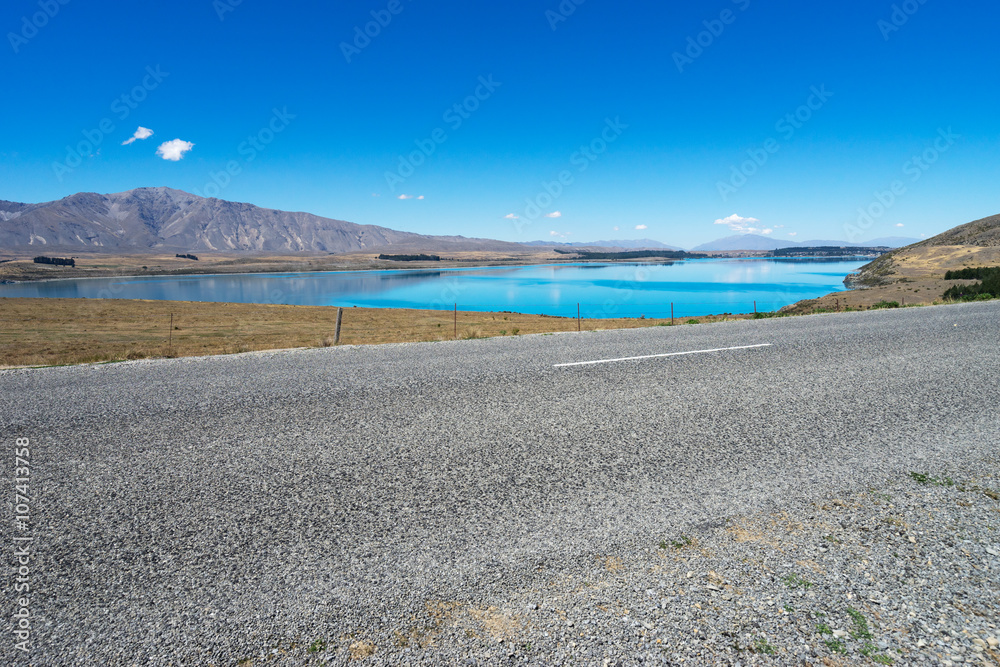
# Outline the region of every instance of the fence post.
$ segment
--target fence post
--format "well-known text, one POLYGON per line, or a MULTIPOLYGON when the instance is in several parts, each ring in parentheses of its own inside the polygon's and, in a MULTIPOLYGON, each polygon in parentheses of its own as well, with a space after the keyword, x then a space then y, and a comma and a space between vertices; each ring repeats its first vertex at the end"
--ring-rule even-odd
POLYGON ((335 329, 334 346, 338 345, 340 341, 342 321, 343 308, 338 306, 335 329))
POLYGON ((580 305, 578 302, 578 332, 582 332, 582 327, 580 309, 580 305))
POLYGON ((457 304, 456 302, 454 309, 454 337, 457 341, 458 338, 457 331, 457 304))
POLYGON ((754 300, 754 313, 756 316, 757 312, 757 309, 756 300, 754 300))
POLYGON ((170 320, 168 338, 168 351, 172 351, 172 342, 173 320, 173 312, 170 315, 170 320))
POLYGON ((672 301, 671 303, 671 324, 673 327, 674 323, 674 305, 672 301))

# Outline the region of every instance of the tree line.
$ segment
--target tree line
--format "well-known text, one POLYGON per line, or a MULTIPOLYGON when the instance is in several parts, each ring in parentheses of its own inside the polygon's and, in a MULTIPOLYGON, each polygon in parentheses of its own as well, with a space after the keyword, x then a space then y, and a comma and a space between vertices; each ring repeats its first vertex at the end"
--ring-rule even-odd
POLYGON ((964 285, 957 285, 950 288, 942 296, 947 299, 970 301, 1000 298, 1000 267, 978 267, 946 271, 945 280, 978 280, 982 282, 964 285))
POLYGON ((33 258, 34 263, 54 265, 57 266, 64 266, 75 267, 75 259, 71 258, 60 258, 41 256, 33 258))

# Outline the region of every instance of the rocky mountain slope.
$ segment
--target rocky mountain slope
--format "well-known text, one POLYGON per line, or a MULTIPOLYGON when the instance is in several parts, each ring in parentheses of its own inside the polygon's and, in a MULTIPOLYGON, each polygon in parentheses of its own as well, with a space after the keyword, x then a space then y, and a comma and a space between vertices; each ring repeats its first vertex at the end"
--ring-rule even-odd
POLYGON ((427 236, 371 225, 361 225, 302 212, 287 212, 217 199, 199 197, 173 188, 141 188, 114 194, 79 193, 54 202, 31 204, 0 201, 0 249, 79 250, 115 252, 178 251, 260 252, 277 253, 316 252, 343 253, 395 246, 433 249, 498 250, 521 247, 517 244, 489 240, 427 236))

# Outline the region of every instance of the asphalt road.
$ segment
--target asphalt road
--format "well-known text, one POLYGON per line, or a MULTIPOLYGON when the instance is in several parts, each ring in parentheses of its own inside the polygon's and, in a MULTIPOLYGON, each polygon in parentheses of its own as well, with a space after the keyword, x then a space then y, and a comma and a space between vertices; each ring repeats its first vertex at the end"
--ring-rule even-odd
POLYGON ((8 613, 0 653, 3 664, 108 664, 227 663, 268 652, 270 646, 360 632, 385 636, 430 599, 500 604, 518 591, 592 562, 595 555, 647 548, 669 529, 713 526, 726 517, 864 485, 893 471, 940 468, 996 450, 1000 441, 1000 304, 991 303, 660 328, 417 344, 330 348, 0 373, 3 509, 4 609, 16 606, 14 537, 30 537, 31 653, 16 651, 8 613), (15 527, 15 439, 30 439, 30 523, 24 531, 15 527), (562 364, 735 347, 739 349, 572 366, 562 364))

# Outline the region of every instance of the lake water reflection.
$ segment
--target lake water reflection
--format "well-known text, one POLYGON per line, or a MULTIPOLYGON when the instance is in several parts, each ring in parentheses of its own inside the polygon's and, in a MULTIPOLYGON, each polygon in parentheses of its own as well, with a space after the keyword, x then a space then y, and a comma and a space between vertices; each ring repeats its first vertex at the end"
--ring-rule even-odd
POLYGON ((806 298, 813 298, 844 289, 843 278, 869 260, 862 258, 768 259, 711 259, 649 264, 569 264, 461 269, 145 277, 67 280, 0 285, 0 297, 47 297, 106 298, 436 309, 452 309, 456 302, 461 310, 508 311, 575 317, 578 302, 584 317, 646 317, 669 316, 671 302, 678 317, 752 311, 756 300, 758 310, 770 311, 806 298))

